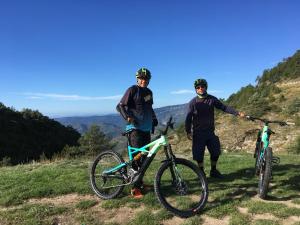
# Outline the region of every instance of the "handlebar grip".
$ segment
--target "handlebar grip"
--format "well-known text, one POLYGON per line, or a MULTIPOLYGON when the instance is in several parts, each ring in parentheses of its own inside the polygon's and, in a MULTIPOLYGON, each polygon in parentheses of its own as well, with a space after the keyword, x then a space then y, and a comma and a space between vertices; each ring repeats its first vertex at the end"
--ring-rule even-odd
POLYGON ((286 125, 295 125, 295 123, 291 122, 286 122, 286 125))

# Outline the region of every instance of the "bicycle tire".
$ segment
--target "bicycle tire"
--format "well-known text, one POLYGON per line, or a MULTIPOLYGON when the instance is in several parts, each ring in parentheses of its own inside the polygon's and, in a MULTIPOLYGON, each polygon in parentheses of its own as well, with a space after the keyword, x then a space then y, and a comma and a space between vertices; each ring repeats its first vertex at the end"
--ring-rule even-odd
POLYGON ((271 180, 272 166, 272 148, 268 148, 264 151, 266 151, 264 165, 261 166, 260 171, 259 177, 258 192, 260 198, 264 199, 266 198, 269 186, 270 178, 271 180))
POLYGON ((257 148, 255 150, 255 160, 254 171, 254 175, 258 176, 259 174, 259 166, 260 154, 260 150, 261 149, 257 148))
POLYGON ((181 217, 185 218, 193 216, 201 211, 204 207, 207 201, 208 197, 208 189, 207 180, 203 172, 193 163, 185 159, 180 158, 176 158, 175 161, 177 170, 181 175, 183 181, 179 182, 179 180, 173 180, 171 172, 174 169, 172 161, 166 161, 162 164, 157 173, 155 178, 154 187, 155 193, 160 203, 168 210, 175 215, 181 217), (176 204, 179 200, 180 205, 176 204), (200 190, 196 190, 197 187, 200 190), (187 208, 183 207, 187 206, 187 208))
POLYGON ((120 194, 123 190, 125 186, 117 186, 124 184, 125 180, 122 177, 122 173, 126 173, 126 168, 123 168, 115 172, 112 176, 106 177, 102 175, 103 171, 114 167, 124 162, 124 160, 121 155, 113 151, 109 150, 101 153, 96 157, 92 165, 90 172, 90 181, 91 187, 97 196, 103 199, 110 199, 114 198, 120 194), (112 188, 105 188, 110 187, 112 188))

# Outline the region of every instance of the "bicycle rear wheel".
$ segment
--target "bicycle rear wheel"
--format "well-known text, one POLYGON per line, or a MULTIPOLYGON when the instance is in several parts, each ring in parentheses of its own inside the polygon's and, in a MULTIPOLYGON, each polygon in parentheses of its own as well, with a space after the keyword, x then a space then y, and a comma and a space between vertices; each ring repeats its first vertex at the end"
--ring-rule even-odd
POLYGON ((267 148, 265 154, 265 160, 260 168, 259 176, 258 193, 260 198, 265 199, 266 196, 268 191, 269 183, 271 178, 272 170, 272 148, 267 148))
POLYGON ((176 166, 170 161, 166 161, 159 169, 156 175, 155 180, 154 189, 160 203, 168 210, 174 214, 178 216, 186 218, 194 215, 200 212, 206 204, 208 196, 208 190, 207 181, 204 174, 199 169, 196 165, 189 161, 185 159, 176 158, 175 161, 176 166))
POLYGON ((114 172, 104 173, 104 171, 107 171, 115 167, 124 162, 123 158, 117 153, 111 150, 100 153, 96 158, 92 165, 90 173, 90 182, 92 189, 96 194, 98 196, 103 199, 110 199, 115 197, 121 193, 124 188, 125 181, 122 175, 126 173, 126 168, 124 167, 114 172))

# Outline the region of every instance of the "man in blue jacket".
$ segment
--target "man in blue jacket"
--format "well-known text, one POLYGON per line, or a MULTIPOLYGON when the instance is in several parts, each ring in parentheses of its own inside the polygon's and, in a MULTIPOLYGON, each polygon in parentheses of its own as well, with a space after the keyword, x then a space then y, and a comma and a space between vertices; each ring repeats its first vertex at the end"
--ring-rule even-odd
MULTIPOLYGON (((158 125, 158 121, 152 107, 153 103, 153 96, 152 92, 148 87, 151 77, 151 72, 145 68, 140 68, 136 73, 137 84, 132 86, 127 89, 124 95, 117 106, 118 111, 120 112, 122 116, 128 123, 126 129, 133 130, 130 134, 130 143, 132 147, 140 148, 151 142, 151 136, 150 132, 154 127, 158 125)), ((145 186, 142 181, 134 184, 134 186, 131 190, 131 194, 132 194, 134 198, 139 198, 143 197, 141 190, 145 186)), ((142 156, 138 161, 136 165, 132 165, 136 171, 141 166, 142 162, 146 156, 142 156)))
POLYGON ((203 164, 205 147, 207 147, 210 154, 211 166, 210 177, 221 178, 224 176, 216 169, 218 159, 221 153, 219 137, 214 134, 215 127, 214 122, 214 108, 219 109, 227 113, 232 114, 236 116, 244 117, 246 115, 242 112, 239 112, 231 107, 225 105, 217 98, 207 93, 208 85, 206 79, 197 79, 194 83, 194 87, 196 91, 197 96, 192 99, 189 103, 188 111, 185 122, 185 128, 187 135, 188 139, 192 140, 192 145, 193 159, 197 161, 200 169, 204 172, 203 164))

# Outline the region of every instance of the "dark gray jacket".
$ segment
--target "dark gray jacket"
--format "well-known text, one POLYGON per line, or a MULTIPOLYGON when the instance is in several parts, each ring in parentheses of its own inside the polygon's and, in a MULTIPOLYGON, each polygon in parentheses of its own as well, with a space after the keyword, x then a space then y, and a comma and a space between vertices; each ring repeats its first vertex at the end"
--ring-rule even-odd
POLYGON ((207 131, 214 131, 215 127, 214 122, 214 108, 220 109, 221 110, 227 113, 232 114, 237 116, 238 112, 234 109, 230 107, 225 105, 217 98, 213 96, 208 94, 205 98, 200 98, 197 96, 192 99, 189 103, 188 113, 187 114, 185 122, 185 129, 187 133, 191 133, 192 128, 193 132, 202 131, 206 132, 207 131))

